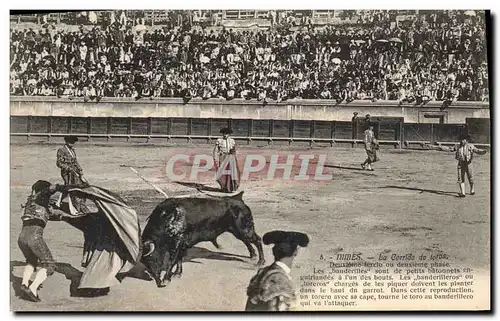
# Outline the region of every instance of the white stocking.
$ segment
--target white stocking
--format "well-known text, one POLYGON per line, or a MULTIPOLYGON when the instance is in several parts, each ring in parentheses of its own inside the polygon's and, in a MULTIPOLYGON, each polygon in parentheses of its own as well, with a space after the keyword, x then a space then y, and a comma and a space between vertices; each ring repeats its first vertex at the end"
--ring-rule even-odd
POLYGON ((33 265, 29 264, 27 265, 26 265, 23 272, 22 285, 24 285, 28 287, 30 278, 34 272, 35 268, 33 265))
POLYGON ((29 288, 33 293, 33 294, 37 295, 37 290, 40 285, 47 279, 47 269, 43 268, 37 272, 37 273, 33 282, 29 288))

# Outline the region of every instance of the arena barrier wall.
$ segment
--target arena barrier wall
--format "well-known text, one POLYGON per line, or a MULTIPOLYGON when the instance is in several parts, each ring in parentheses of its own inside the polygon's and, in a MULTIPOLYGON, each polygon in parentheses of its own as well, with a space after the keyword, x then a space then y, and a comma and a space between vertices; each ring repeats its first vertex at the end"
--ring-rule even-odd
POLYGON ((11 137, 25 137, 32 140, 37 137, 49 140, 69 134, 95 141, 123 140, 137 142, 186 142, 209 143, 218 136, 220 127, 231 126, 236 139, 250 144, 254 142, 266 142, 270 144, 294 144, 325 145, 348 144, 354 146, 362 142, 364 114, 369 114, 377 124, 375 131, 382 144, 403 147, 405 141, 414 144, 437 142, 447 144, 455 142, 460 132, 468 131, 478 144, 490 144, 489 104, 480 102, 467 103, 461 102, 443 109, 438 101, 423 106, 403 105, 393 101, 375 102, 357 101, 346 104, 335 104, 330 101, 318 100, 301 100, 263 104, 257 101, 193 100, 185 104, 179 99, 138 100, 123 98, 103 99, 99 102, 84 102, 80 97, 73 100, 50 97, 11 97, 10 105, 11 117, 11 137), (359 112, 360 120, 357 126, 352 125, 351 118, 354 111, 359 112))

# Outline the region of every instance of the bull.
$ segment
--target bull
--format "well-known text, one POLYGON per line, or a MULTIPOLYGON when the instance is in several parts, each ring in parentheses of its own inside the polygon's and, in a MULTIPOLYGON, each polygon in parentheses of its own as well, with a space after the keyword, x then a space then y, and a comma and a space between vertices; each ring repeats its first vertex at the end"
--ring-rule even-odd
POLYGON ((264 258, 261 237, 256 233, 252 214, 250 208, 242 201, 243 192, 230 197, 184 198, 174 198, 165 200, 157 206, 149 217, 142 235, 143 251, 142 262, 151 276, 155 280, 158 287, 164 287, 173 275, 182 276, 182 260, 188 249, 200 242, 209 241, 218 247, 216 240, 221 233, 229 232, 244 243, 250 254, 251 259, 256 258, 256 253, 252 245, 256 245, 259 256, 258 265, 264 264, 264 258), (175 272, 171 272, 175 266, 175 272))

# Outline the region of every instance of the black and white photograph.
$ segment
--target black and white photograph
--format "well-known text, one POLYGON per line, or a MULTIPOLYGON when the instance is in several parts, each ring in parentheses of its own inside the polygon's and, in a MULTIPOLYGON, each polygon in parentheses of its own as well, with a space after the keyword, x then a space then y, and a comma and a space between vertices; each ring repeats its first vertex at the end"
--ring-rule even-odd
POLYGON ((10 311, 15 312, 220 312, 413 311, 491 311, 491 245, 492 128, 489 114, 492 102, 492 13, 487 9, 377 9, 245 9, 119 9, 110 10, 10 10, 9 15, 9 202, 10 311))

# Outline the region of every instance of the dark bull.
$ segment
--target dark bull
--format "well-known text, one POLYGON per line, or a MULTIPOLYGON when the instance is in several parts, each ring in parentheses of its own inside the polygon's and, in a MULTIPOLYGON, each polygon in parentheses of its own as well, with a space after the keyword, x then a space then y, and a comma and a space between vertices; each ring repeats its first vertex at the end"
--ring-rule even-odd
POLYGON ((182 272, 182 260, 188 249, 200 242, 210 241, 217 247, 216 238, 224 232, 230 232, 245 244, 250 254, 250 258, 255 258, 256 254, 252 244, 256 245, 259 255, 258 265, 264 264, 264 257, 261 238, 256 234, 251 210, 242 200, 243 191, 231 197, 191 198, 178 198, 168 199, 159 204, 153 211, 142 234, 144 253, 141 259, 147 270, 155 280, 159 288, 165 286, 165 281, 170 281, 173 275, 181 276, 182 272), (175 273, 171 271, 176 267, 175 273))

